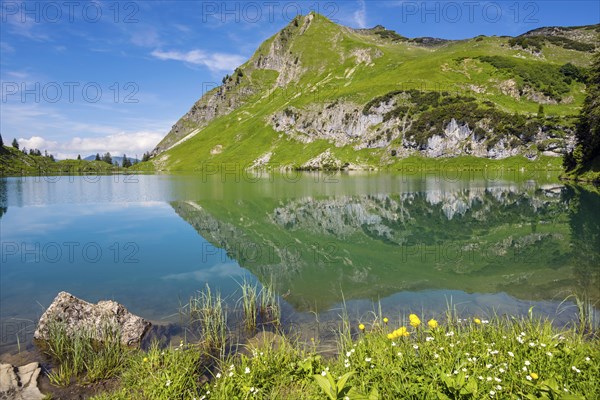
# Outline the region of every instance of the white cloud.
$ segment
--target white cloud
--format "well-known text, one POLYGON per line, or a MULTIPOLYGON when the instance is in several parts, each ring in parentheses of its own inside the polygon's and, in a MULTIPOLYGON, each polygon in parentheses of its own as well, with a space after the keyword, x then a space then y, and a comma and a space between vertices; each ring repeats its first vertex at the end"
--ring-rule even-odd
POLYGON ((354 21, 357 24, 359 28, 366 28, 367 26, 366 19, 366 15, 367 11, 366 8, 366 4, 364 0, 358 0, 360 7, 359 9, 355 11, 353 15, 354 21))
POLYGON ((144 47, 156 47, 162 44, 158 33, 155 29, 151 28, 144 28, 146 29, 141 29, 133 33, 131 37, 131 43, 137 46, 144 47))
POLYGON ((102 154, 108 152, 115 156, 119 156, 123 154, 141 157, 144 152, 152 150, 164 135, 157 132, 142 131, 138 132, 128 133, 123 132, 102 137, 89 137, 87 138, 75 137, 66 142, 60 142, 49 140, 39 136, 33 136, 29 138, 18 138, 21 148, 26 147, 27 149, 36 148, 43 151, 46 150, 60 159, 69 158, 74 158, 79 154, 83 157, 98 153, 102 154))
POLYGON ((208 53, 200 49, 196 49, 187 52, 154 50, 151 55, 161 60, 171 60, 180 61, 191 64, 204 66, 215 72, 230 71, 234 69, 245 62, 245 57, 236 54, 214 53, 208 53))

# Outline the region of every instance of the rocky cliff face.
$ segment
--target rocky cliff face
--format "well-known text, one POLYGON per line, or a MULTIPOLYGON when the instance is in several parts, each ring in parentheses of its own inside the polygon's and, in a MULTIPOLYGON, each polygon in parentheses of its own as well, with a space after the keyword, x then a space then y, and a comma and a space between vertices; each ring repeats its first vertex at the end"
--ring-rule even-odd
MULTIPOLYGON (((392 118, 386 118, 397 104, 394 100, 380 103, 366 114, 361 111, 362 107, 356 104, 339 102, 324 106, 310 106, 303 110, 289 107, 272 115, 268 121, 273 129, 303 143, 309 143, 319 140, 326 140, 338 147, 351 146, 356 150, 371 148, 389 149, 397 158, 417 154, 428 157, 452 157, 462 155, 469 155, 494 159, 501 159, 521 154, 534 159, 540 152, 549 156, 561 156, 574 147, 573 132, 569 131, 567 135, 558 135, 539 129, 531 141, 532 145, 510 142, 508 137, 490 141, 490 135, 494 130, 488 127, 485 132, 489 135, 475 135, 475 126, 469 127, 469 123, 462 123, 453 118, 440 130, 433 133, 424 144, 420 144, 407 135, 416 117, 409 112, 392 118)), ((305 168, 315 167, 314 162, 304 165, 305 168)))

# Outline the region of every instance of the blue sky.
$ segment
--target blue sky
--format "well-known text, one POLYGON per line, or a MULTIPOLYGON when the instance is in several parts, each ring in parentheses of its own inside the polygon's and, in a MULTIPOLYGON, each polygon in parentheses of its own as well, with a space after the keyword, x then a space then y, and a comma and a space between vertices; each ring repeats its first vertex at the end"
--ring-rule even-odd
POLYGON ((247 1, 42 1, 9 1, 1 0, 0 73, 1 88, 0 131, 6 143, 17 137, 22 147, 46 149, 60 158, 82 156, 109 151, 114 155, 140 155, 153 147, 204 92, 220 83, 222 77, 250 57, 259 44, 282 28, 296 15, 317 11, 338 23, 352 27, 370 27, 380 24, 408 37, 429 36, 457 39, 480 35, 517 35, 541 26, 594 24, 600 22, 600 1, 427 1, 247 1))

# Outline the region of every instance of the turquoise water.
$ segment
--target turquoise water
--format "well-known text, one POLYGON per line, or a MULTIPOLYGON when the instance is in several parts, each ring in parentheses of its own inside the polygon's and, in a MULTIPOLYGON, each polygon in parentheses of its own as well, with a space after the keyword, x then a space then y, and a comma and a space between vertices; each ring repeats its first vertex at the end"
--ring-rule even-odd
POLYGON ((386 174, 328 175, 309 174, 298 176, 175 176, 163 175, 0 179, 0 322, 2 329, 0 353, 14 352, 17 344, 29 347, 37 319, 59 291, 67 291, 90 302, 111 298, 156 324, 179 323, 178 308, 206 284, 220 291, 233 309, 238 295, 238 283, 245 279, 273 284, 281 298, 286 324, 318 331, 337 320, 344 299, 353 318, 366 318, 379 301, 385 314, 398 317, 412 311, 434 316, 444 313, 450 301, 466 315, 489 315, 493 313, 523 315, 534 305, 534 312, 565 323, 577 317, 572 301, 560 303, 572 293, 595 302, 600 299, 600 195, 580 188, 565 186, 552 178, 488 180, 480 178, 457 179, 438 176, 406 176, 386 174))

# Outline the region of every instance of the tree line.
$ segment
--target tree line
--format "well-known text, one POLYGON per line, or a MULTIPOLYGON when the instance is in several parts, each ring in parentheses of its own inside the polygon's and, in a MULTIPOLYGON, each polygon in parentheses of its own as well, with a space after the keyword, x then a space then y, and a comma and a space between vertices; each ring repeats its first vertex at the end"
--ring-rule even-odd
MULTIPOLYGON (((127 158, 126 154, 123 154, 121 166, 116 160, 114 160, 109 151, 101 156, 98 152, 96 155, 94 161, 99 161, 104 162, 111 165, 120 166, 124 168, 128 168, 138 163, 140 161, 136 159, 127 158)), ((31 156, 41 156, 46 157, 54 161, 56 160, 53 155, 48 153, 46 149, 42 154, 42 151, 38 149, 29 149, 28 152, 26 148, 20 149, 20 145, 15 137, 10 145, 17 150, 21 150, 23 154, 27 154, 31 156)), ((144 152, 142 159, 144 162, 149 160, 151 156, 149 152, 144 152)), ((1 134, 0 135, 0 152, 2 152, 5 146, 1 134)), ((77 155, 77 160, 82 160, 81 155, 77 155)))

